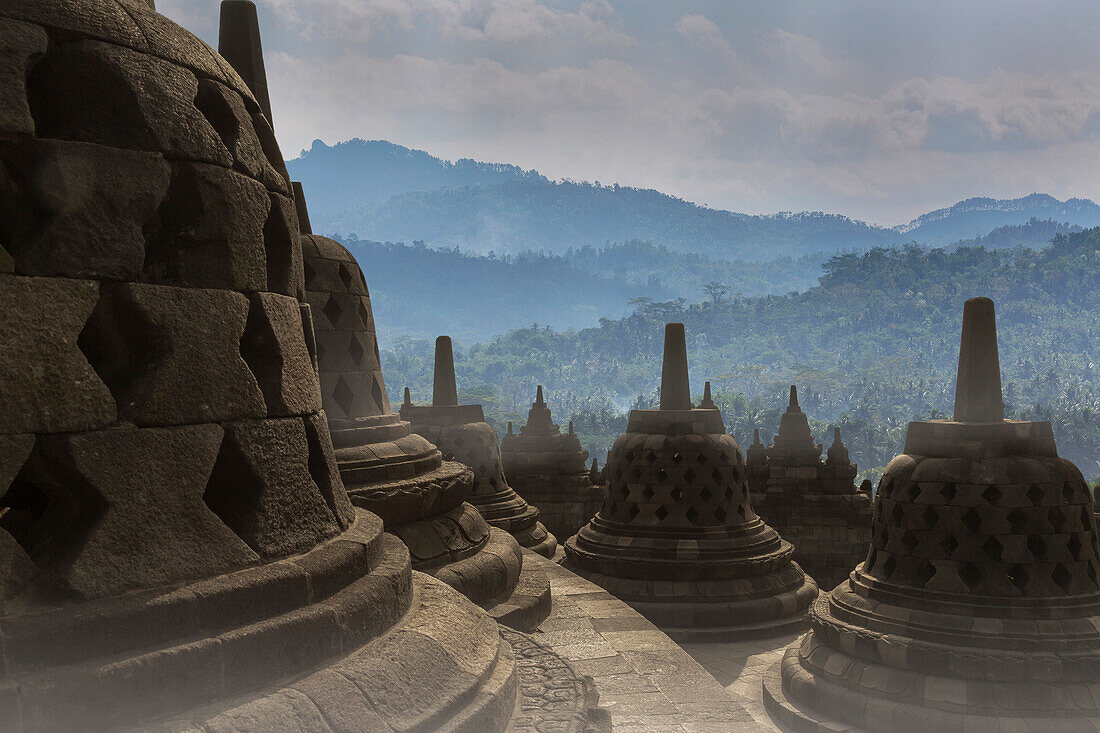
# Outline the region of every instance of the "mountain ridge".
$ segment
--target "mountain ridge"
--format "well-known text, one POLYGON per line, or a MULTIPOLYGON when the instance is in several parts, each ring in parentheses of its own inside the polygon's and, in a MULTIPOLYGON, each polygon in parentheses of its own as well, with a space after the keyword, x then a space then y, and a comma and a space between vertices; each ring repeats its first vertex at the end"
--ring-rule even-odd
POLYGON ((550 179, 536 171, 505 163, 483 163, 466 157, 453 162, 387 141, 354 139, 330 146, 319 140, 287 164, 293 178, 305 184, 314 225, 319 232, 351 234, 374 241, 421 241, 483 253, 562 252, 572 247, 600 246, 609 241, 650 240, 681 252, 759 261, 781 256, 798 257, 818 252, 900 245, 912 241, 935 247, 982 236, 999 227, 1025 224, 1031 219, 1050 219, 1081 227, 1100 225, 1100 206, 1087 199, 1060 200, 1039 192, 1015 199, 974 197, 928 213, 896 227, 882 227, 835 213, 802 211, 757 215, 710 208, 651 189, 550 179))

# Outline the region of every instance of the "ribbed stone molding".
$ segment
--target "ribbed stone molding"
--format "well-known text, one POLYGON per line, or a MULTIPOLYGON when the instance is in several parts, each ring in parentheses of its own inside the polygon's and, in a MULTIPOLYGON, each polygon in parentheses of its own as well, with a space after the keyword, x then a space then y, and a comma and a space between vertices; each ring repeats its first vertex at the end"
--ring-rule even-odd
POLYGON ((795 730, 834 730, 843 725, 876 731, 1076 731, 1100 729, 1100 591, 1097 538, 1092 499, 1079 470, 1058 456, 1049 423, 1013 422, 998 417, 1000 398, 988 385, 999 384, 992 302, 981 297, 965 303, 956 419, 910 424, 904 453, 889 463, 876 495, 869 554, 845 582, 816 602, 810 615, 811 631, 787 651, 781 665, 764 683, 765 704, 778 723, 795 730))
MULTIPOLYGON (((804 626, 806 608, 817 594, 817 586, 791 559, 794 549, 756 515, 749 500, 744 461, 738 443, 726 433, 720 412, 715 408, 693 409, 632 410, 626 433, 617 439, 606 466, 607 496, 599 513, 565 544, 566 566, 630 604, 673 638, 680 640, 721 640, 775 635, 804 626)), ((667 327, 662 390, 671 405, 683 405, 682 386, 688 384, 685 339, 681 323, 667 327)))

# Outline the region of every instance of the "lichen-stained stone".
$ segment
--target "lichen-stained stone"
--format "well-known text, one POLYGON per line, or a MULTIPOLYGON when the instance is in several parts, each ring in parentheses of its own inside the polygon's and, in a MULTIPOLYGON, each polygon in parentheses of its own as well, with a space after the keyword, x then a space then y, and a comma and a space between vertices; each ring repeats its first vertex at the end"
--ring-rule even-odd
POLYGON ((117 149, 94 144, 53 140, 0 144, 0 242, 13 258, 13 270, 19 274, 119 280, 139 280, 145 260, 145 229, 153 223, 169 189, 171 167, 161 154, 117 149))
POLYGON ((16 21, 0 19, 0 131, 5 133, 34 134, 34 121, 27 103, 25 82, 27 71, 37 57, 44 53, 47 47, 47 35, 41 27, 16 21))
POLYGON ((240 353, 240 340, 248 317, 249 303, 245 296, 231 292, 121 283, 103 285, 101 298, 81 338, 81 347, 116 398, 121 416, 139 425, 173 425, 263 417, 267 413, 263 393, 240 353))
POLYGON ((39 0, 6 0, 3 9, 3 15, 9 18, 27 21, 48 28, 62 30, 88 37, 106 40, 140 50, 148 47, 145 38, 131 15, 117 2, 89 2, 78 0, 61 0, 50 2, 39 0))
POLYGON ((302 415, 315 412, 320 408, 321 400, 318 383, 312 369, 312 361, 306 346, 299 303, 295 298, 271 293, 256 293, 251 296, 248 322, 241 340, 241 354, 251 369, 264 395, 269 416, 302 415))
POLYGON ((89 430, 109 425, 116 420, 116 407, 110 393, 78 347, 78 337, 96 303, 99 287, 97 283, 70 279, 34 278, 0 275, 0 311, 3 315, 3 325, 0 329, 0 434, 21 433, 44 433, 89 430))
POLYGON ((95 143, 119 148, 162 152, 172 157, 217 164, 228 167, 233 165, 233 158, 212 126, 195 105, 199 82, 190 70, 152 56, 115 45, 96 41, 80 41, 72 43, 54 43, 32 69, 28 78, 28 95, 38 137, 95 143))
POLYGON ((207 164, 173 161, 173 173, 168 195, 161 208, 161 225, 148 242, 144 279, 156 283, 208 288, 224 288, 242 291, 268 291, 264 230, 271 204, 268 192, 262 184, 232 170, 207 164))
POLYGON ((217 574, 256 562, 259 558, 203 503, 203 494, 222 441, 222 429, 215 424, 172 428, 118 429, 39 439, 37 470, 32 482, 53 501, 52 492, 69 491, 70 507, 66 507, 67 527, 55 525, 48 539, 29 549, 32 558, 70 590, 84 597, 99 597, 131 588, 147 587, 217 574), (63 553, 56 545, 61 538, 66 540, 63 553))
POLYGON ((226 435, 205 496, 207 504, 251 547, 265 558, 279 557, 302 551, 339 532, 340 526, 309 472, 307 435, 303 421, 299 417, 228 423, 224 424, 226 435))

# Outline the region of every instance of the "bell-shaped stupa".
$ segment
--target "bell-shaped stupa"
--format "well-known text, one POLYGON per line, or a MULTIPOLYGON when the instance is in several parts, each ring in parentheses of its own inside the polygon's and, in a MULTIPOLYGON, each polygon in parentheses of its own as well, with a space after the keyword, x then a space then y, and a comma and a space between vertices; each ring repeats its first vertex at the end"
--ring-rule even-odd
MULTIPOLYGON (((509 533, 489 525, 475 507, 465 501, 473 489, 474 475, 470 468, 453 460, 444 460, 440 450, 422 436, 411 432, 409 423, 392 410, 384 385, 369 293, 360 266, 348 250, 334 240, 302 232, 306 298, 313 312, 322 400, 328 419, 340 473, 352 502, 381 516, 387 531, 397 535, 410 548, 414 569, 433 575, 464 593, 500 620, 523 630, 532 630, 550 611, 549 595, 527 592, 540 584, 528 578, 516 591, 524 568, 520 544, 509 533)), ((298 212, 305 214, 304 192, 297 190, 298 212)))
POLYGON ((485 421, 481 405, 459 405, 458 401, 451 339, 444 335, 436 340, 432 406, 420 406, 412 404, 406 389, 406 403, 401 406, 400 417, 410 422, 413 430, 439 447, 447 457, 470 466, 474 470, 475 484, 469 500, 491 525, 509 532, 526 548, 552 558, 558 542, 539 521, 539 510, 529 504, 510 487, 503 472, 499 442, 496 432, 485 421))
MULTIPOLYGON (((507 730, 519 709, 523 675, 502 633, 482 611, 444 583, 411 571, 408 552, 373 513, 351 506, 340 479, 308 345, 308 310, 301 307, 303 277, 295 211, 282 159, 262 106, 227 60, 143 2, 127 0, 37 0, 0 4, 0 313, 0 655, 0 696, 4 730, 328 730, 507 730)), ((226 2, 224 22, 256 24, 252 3, 226 2)))
POLYGON ((540 384, 526 423, 516 435, 510 428, 500 444, 505 477, 512 488, 529 503, 538 508, 540 520, 554 536, 570 537, 602 507, 603 491, 592 479, 592 472, 587 464, 588 452, 583 449, 570 421, 567 433, 562 433, 558 425, 554 424, 540 384))
POLYGON ((1100 728, 1100 583, 1093 503, 1080 471, 1057 454, 1050 423, 1004 421, 993 301, 978 297, 965 302, 954 420, 910 423, 904 452, 887 466, 875 499, 871 542, 866 558, 845 581, 813 605, 810 632, 786 652, 781 665, 765 678, 765 705, 780 725, 796 730, 866 729, 876 731, 1080 731, 1100 728))
POLYGON ((566 565, 633 606, 674 639, 702 641, 770 636, 804 626, 806 609, 817 594, 817 587, 792 560, 793 547, 756 516, 750 503, 742 452, 734 438, 726 433, 719 409, 694 409, 690 401, 684 325, 667 325, 659 410, 631 410, 627 432, 616 440, 606 466, 606 501, 593 520, 565 543, 566 565))
POLYGON ((796 386, 791 385, 789 406, 782 416, 780 429, 773 444, 763 451, 763 471, 766 476, 760 493, 752 496, 753 505, 759 515, 795 546, 795 561, 825 589, 832 588, 846 578, 853 567, 865 557, 870 536, 872 502, 869 494, 858 490, 853 482, 858 472, 841 440, 839 428, 835 428, 833 443, 824 462, 821 456, 821 445, 814 442, 807 418, 798 405, 796 386))

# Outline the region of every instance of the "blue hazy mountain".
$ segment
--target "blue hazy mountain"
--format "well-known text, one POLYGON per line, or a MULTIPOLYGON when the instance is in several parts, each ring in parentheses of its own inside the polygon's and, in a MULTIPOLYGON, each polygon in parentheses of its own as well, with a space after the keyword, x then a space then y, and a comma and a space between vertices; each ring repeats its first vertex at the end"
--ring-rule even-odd
POLYGON ((924 214, 908 224, 896 227, 897 231, 922 244, 940 246, 961 240, 983 237, 999 227, 1027 224, 1031 219, 1064 222, 1074 226, 1086 228, 1100 225, 1100 206, 1090 200, 1074 198, 1062 201, 1048 195, 1036 193, 1021 198, 1013 199, 971 198, 957 203, 952 206, 924 214))
MULTIPOLYGON (((708 208, 654 190, 571 181, 552 181, 535 171, 507 164, 478 162, 468 159, 451 162, 386 141, 355 140, 329 146, 319 140, 287 165, 292 177, 305 185, 314 229, 320 233, 353 235, 365 240, 399 242, 423 241, 434 247, 458 247, 465 251, 500 254, 539 251, 561 254, 572 248, 635 240, 649 241, 672 250, 721 259, 757 261, 916 242, 937 247, 984 236, 1001 227, 1025 226, 1012 236, 1014 244, 1041 244, 1052 236, 1040 227, 1026 227, 1032 219, 1082 227, 1100 225, 1100 206, 1081 198, 1063 202, 1042 193, 1011 200, 973 198, 919 217, 908 224, 892 228, 879 227, 838 214, 812 212, 751 215, 708 208)), ((996 248, 1003 237, 982 243, 996 248)))

